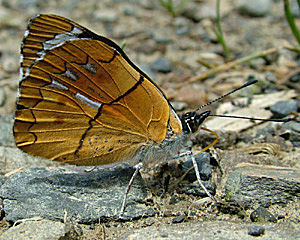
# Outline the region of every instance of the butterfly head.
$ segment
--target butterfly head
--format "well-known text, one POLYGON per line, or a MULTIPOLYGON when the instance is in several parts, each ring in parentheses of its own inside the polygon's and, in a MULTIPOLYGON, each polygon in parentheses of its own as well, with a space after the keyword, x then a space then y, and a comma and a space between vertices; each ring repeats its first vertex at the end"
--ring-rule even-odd
POLYGON ((205 111, 201 113, 198 113, 195 111, 191 112, 188 112, 186 113, 181 116, 181 120, 183 128, 183 131, 187 133, 192 133, 196 132, 199 128, 199 127, 203 122, 210 114, 212 112, 208 111, 205 111))

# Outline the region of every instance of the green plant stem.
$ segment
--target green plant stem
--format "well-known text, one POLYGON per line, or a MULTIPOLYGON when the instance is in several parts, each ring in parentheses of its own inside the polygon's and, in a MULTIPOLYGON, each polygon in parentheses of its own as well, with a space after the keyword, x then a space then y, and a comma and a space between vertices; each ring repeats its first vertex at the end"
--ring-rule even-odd
MULTIPOLYGON (((292 14, 290 9, 289 0, 284 0, 284 7, 286 18, 292 31, 292 32, 296 39, 299 45, 300 45, 300 34, 294 20, 294 18, 292 14)), ((300 8, 300 0, 298 0, 298 4, 300 8)))
POLYGON ((174 18, 180 15, 187 3, 191 1, 189 0, 181 0, 177 6, 174 5, 173 0, 159 0, 160 3, 162 7, 164 7, 172 16, 174 18))
POLYGON ((220 7, 220 0, 217 0, 216 17, 217 30, 214 30, 215 33, 224 50, 226 60, 230 58, 230 53, 227 47, 224 37, 221 25, 220 7))

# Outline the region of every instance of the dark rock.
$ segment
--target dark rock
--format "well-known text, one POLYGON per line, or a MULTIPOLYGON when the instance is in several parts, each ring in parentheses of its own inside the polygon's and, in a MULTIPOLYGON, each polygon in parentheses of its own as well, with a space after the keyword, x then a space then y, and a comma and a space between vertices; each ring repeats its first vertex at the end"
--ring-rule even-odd
POLYGON ((300 133, 300 123, 298 122, 288 122, 283 124, 282 124, 281 128, 284 129, 288 129, 292 131, 294 131, 298 133, 300 133))
MULTIPOLYGON (((105 219, 117 218, 119 213, 125 190, 134 170, 132 167, 121 168, 108 168, 97 171, 89 172, 85 172, 83 167, 73 167, 47 168, 32 168, 22 173, 17 173, 7 180, 0 188, 0 197, 5 200, 3 202, 8 221, 14 222, 20 219, 30 218, 34 216, 40 216, 47 219, 63 221, 66 210, 69 217, 75 218, 80 223, 93 223, 105 219)), ((154 214, 152 210, 142 204, 147 194, 139 176, 138 176, 133 185, 128 196, 128 203, 124 215, 124 219, 138 218, 142 216, 150 216, 154 214)))
POLYGON ((255 225, 251 226, 249 226, 248 230, 248 234, 252 236, 260 236, 264 234, 265 230, 265 228, 261 226, 255 225))
MULTIPOLYGON (((295 83, 299 83, 300 81, 300 72, 296 72, 298 73, 292 75, 289 79, 290 82, 295 83)), ((300 58, 299 59, 300 61, 300 58)))
POLYGON ((3 88, 0 86, 0 106, 1 108, 4 104, 6 99, 6 94, 3 88))
POLYGON ((276 118, 282 118, 289 115, 292 111, 293 111, 297 112, 298 108, 298 106, 299 102, 294 100, 291 100, 287 101, 280 101, 275 104, 274 105, 270 107, 270 110, 273 114, 275 119, 276 118))
POLYGON ((1 186, 7 179, 5 176, 1 175, 0 176, 0 188, 1 186))
MULTIPOLYGON (((205 191, 199 186, 198 182, 194 182, 193 184, 190 184, 180 189, 178 189, 178 193, 184 193, 190 195, 203 197, 207 197, 207 195, 205 191)), ((216 186, 213 182, 203 181, 202 182, 203 184, 210 194, 215 195, 216 193, 216 186)))
POLYGON ((247 216, 245 211, 243 207, 238 203, 229 201, 223 202, 221 202, 221 201, 217 203, 217 207, 219 211, 225 214, 237 215, 242 219, 243 219, 247 216))
POLYGON ((151 69, 154 71, 165 73, 171 72, 172 68, 172 66, 169 60, 168 60, 164 58, 159 58, 153 62, 151 66, 151 69))
POLYGON ((226 183, 225 190, 227 198, 238 203, 243 203, 246 207, 259 202, 261 205, 268 206, 272 204, 283 203, 287 203, 299 196, 300 188, 300 172, 298 169, 278 167, 264 166, 244 163, 240 163, 236 167, 229 176, 226 183))
POLYGON ((167 238, 168 237, 168 233, 161 233, 160 237, 161 236, 163 238, 167 238))
POLYGON ((290 140, 296 148, 300 146, 300 123, 298 122, 288 122, 283 124, 282 123, 281 129, 285 129, 289 130, 288 136, 288 140, 290 140))
MULTIPOLYGON (((209 180, 211 178, 212 172, 212 168, 210 164, 210 154, 205 152, 204 152, 197 154, 195 157, 195 159, 197 163, 201 179, 205 181, 209 180)), ((193 167, 193 163, 191 158, 187 158, 189 159, 183 163, 183 171, 185 172, 191 168, 192 167, 193 167)), ((188 181, 193 182, 197 179, 196 178, 195 170, 193 169, 186 175, 185 179, 190 180, 188 181)))
POLYGON ((271 136, 275 135, 276 129, 275 131, 274 125, 270 124, 268 125, 263 128, 258 129, 256 133, 255 138, 259 138, 267 136, 271 136))
POLYGON ((177 217, 172 220, 172 223, 181 223, 185 220, 186 216, 185 215, 181 215, 177 217))
POLYGON ((250 214, 250 218, 252 222, 272 222, 276 223, 277 221, 276 217, 272 214, 265 208, 260 206, 250 214))
POLYGON ((169 202, 170 206, 172 204, 174 204, 180 201, 181 200, 178 196, 174 194, 170 199, 169 202))

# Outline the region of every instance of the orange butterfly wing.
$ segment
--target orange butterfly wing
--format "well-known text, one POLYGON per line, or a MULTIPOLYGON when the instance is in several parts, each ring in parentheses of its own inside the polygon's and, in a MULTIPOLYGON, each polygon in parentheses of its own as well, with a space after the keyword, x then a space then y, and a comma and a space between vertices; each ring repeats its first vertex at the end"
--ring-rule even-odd
POLYGON ((129 160, 140 147, 146 144, 163 141, 166 137, 167 127, 170 126, 175 133, 181 134, 181 124, 176 114, 158 87, 140 70, 131 62, 123 51, 110 40, 95 34, 67 19, 53 15, 41 15, 31 21, 29 30, 27 30, 23 44, 22 78, 19 88, 19 96, 14 127, 14 134, 18 147, 31 154, 69 163, 88 165, 106 164, 118 161, 129 160))

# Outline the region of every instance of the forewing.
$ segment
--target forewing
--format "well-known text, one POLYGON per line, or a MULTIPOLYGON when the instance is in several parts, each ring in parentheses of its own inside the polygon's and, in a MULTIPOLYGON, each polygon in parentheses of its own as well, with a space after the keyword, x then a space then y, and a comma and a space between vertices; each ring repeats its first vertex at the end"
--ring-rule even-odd
POLYGON ((169 107, 167 102, 157 91, 150 82, 132 68, 117 51, 109 47, 101 41, 91 40, 74 40, 66 43, 59 47, 46 52, 43 57, 32 66, 28 75, 20 83, 20 95, 18 100, 14 130, 15 138, 18 146, 28 153, 61 161, 84 164, 102 164, 127 158, 144 143, 164 137, 169 116, 169 107), (115 154, 123 149, 123 153, 115 154))
POLYGON ((123 51, 109 39, 97 35, 68 19, 54 15, 40 15, 31 20, 23 41, 22 48, 23 57, 21 62, 22 78, 19 88, 19 96, 14 127, 14 134, 18 147, 31 154, 61 161, 78 164, 89 165, 104 164, 128 159, 132 157, 137 149, 150 142, 162 142, 165 138, 168 124, 174 127, 175 132, 181 133, 181 125, 175 112, 170 107, 165 97, 159 88, 140 70, 131 62, 123 51))

